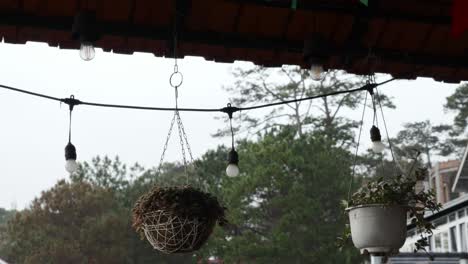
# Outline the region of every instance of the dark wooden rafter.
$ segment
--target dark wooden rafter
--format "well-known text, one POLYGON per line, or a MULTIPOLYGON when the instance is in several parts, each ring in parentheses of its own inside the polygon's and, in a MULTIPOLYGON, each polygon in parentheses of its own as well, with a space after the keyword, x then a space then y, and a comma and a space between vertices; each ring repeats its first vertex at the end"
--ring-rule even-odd
MULTIPOLYGON (((220 62, 232 62, 236 60, 252 61, 256 64, 271 67, 288 64, 308 66, 303 59, 304 42, 322 34, 326 45, 315 45, 310 55, 319 57, 325 67, 345 70, 351 73, 364 74, 374 72, 384 72, 399 77, 412 70, 419 73, 409 74, 407 78, 414 78, 418 75, 432 77, 438 80, 457 82, 468 78, 468 33, 458 38, 452 38, 450 34, 450 8, 453 0, 422 0, 404 1, 372 0, 367 7, 354 0, 297 0, 297 9, 291 7, 292 0, 167 0, 154 2, 145 0, 119 0, 120 5, 113 8, 113 1, 88 1, 91 3, 99 3, 97 23, 102 38, 94 46, 118 53, 151 52, 158 56, 174 57, 174 29, 177 24, 178 46, 176 57, 199 56, 220 62)), ((79 44, 70 37, 74 17, 70 10, 78 12, 80 3, 84 4, 89 0, 54 1, 54 6, 47 5, 47 1, 34 1, 34 7, 40 8, 40 12, 31 11, 32 2, 13 0, 10 7, 5 4, 0 5, 0 35, 8 43, 23 44, 28 41, 46 42, 51 46, 73 49, 79 48, 79 44)))
MULTIPOLYGON (((186 30, 179 37, 179 41, 195 44, 218 45, 228 48, 261 49, 266 50, 279 50, 290 53, 302 54, 303 50, 303 41, 287 41, 283 38, 274 38, 268 37, 258 38, 254 38, 237 33, 230 33, 191 31, 186 30)), ((468 56, 453 56, 437 55, 421 52, 408 54, 403 51, 395 49, 376 48, 372 48, 372 53, 376 56, 385 61, 389 61, 422 65, 449 67, 463 67, 468 68, 468 56)), ((40 17, 32 15, 22 14, 0 14, 0 25, 18 26, 43 29, 50 29, 69 32, 73 21, 73 17, 40 17)), ((172 35, 172 30, 165 28, 157 28, 145 26, 137 26, 119 23, 105 22, 98 25, 103 35, 108 35, 149 39, 156 40, 168 40, 168 35, 172 35)), ((345 57, 350 55, 363 58, 369 55, 369 49, 364 47, 354 46, 336 47, 330 46, 328 50, 322 52, 345 57)), ((170 57, 170 53, 165 55, 170 57)))
MULTIPOLYGON (((432 24, 447 25, 451 25, 451 17, 442 15, 437 16, 408 13, 398 12, 394 12, 380 9, 376 9, 369 13, 369 18, 375 19, 378 18, 391 18, 394 20, 401 20, 409 22, 414 22, 432 24)), ((298 1, 296 10, 312 11, 319 12, 325 12, 348 15, 353 15, 360 11, 363 5, 358 4, 357 1, 350 1, 347 4, 343 3, 339 5, 340 6, 324 2, 310 1, 298 1)), ((262 0, 229 0, 237 3, 241 3, 260 6, 265 6, 275 8, 291 9, 291 0, 272 0, 268 1, 262 0)), ((373 1, 368 1, 371 6, 373 1)))

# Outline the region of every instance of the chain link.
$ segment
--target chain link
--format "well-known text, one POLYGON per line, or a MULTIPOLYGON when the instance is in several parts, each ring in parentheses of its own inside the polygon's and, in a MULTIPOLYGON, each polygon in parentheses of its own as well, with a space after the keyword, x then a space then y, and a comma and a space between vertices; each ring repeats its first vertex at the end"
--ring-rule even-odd
POLYGON ((182 131, 182 134, 184 138, 186 147, 190 157, 190 162, 193 163, 194 161, 193 155, 189 143, 186 132, 185 131, 182 120, 181 119, 179 112, 178 113, 178 124, 180 127, 182 131))
POLYGON ((173 128, 176 118, 175 114, 172 119, 168 133, 166 138, 165 145, 164 144, 162 155, 161 154, 159 165, 157 170, 157 174, 158 176, 161 175, 161 171, 165 155, 166 151, 167 151, 168 145, 172 132, 173 128))
POLYGON ((157 170, 157 174, 160 175, 166 151, 167 151, 168 145, 174 126, 177 120, 177 126, 179 137, 179 141, 181 149, 187 185, 189 181, 188 168, 189 163, 194 164, 193 156, 183 124, 180 115, 178 108, 178 88, 182 83, 183 79, 183 75, 178 70, 177 60, 175 60, 174 71, 170 78, 170 82, 171 86, 175 89, 175 109, 174 113, 163 150, 163 152, 161 156, 159 165, 157 170), (173 83, 173 79, 176 74, 180 74, 181 79, 180 83, 176 84, 173 83), (190 161, 187 161, 186 151, 189 153, 190 161))
POLYGON ((181 149, 183 158, 185 174, 186 176, 186 181, 188 185, 188 175, 187 166, 187 162, 183 137, 182 132, 183 134, 179 121, 179 113, 177 110, 175 113, 175 116, 177 120, 177 124, 179 136, 180 144, 181 149))

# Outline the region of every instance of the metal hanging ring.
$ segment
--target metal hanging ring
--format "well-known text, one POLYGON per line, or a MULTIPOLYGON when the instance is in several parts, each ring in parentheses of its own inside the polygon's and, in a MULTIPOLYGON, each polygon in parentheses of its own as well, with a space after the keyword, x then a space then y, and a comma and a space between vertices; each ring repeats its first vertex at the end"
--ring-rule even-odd
POLYGON ((183 74, 181 72, 177 71, 176 71, 172 73, 169 80, 170 85, 175 88, 181 86, 183 82, 183 74))

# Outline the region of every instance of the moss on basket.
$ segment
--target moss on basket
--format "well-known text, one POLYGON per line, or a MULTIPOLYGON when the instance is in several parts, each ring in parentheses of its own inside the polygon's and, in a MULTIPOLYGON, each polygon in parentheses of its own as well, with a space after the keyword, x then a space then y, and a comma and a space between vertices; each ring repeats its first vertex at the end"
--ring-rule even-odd
POLYGON ((143 227, 146 214, 159 210, 167 212, 179 217, 194 219, 205 222, 216 222, 221 226, 226 223, 225 214, 226 208, 222 207, 215 196, 197 189, 190 186, 172 187, 163 187, 155 186, 147 193, 141 196, 135 204, 133 210, 133 226, 140 235, 144 236, 144 232, 143 227))

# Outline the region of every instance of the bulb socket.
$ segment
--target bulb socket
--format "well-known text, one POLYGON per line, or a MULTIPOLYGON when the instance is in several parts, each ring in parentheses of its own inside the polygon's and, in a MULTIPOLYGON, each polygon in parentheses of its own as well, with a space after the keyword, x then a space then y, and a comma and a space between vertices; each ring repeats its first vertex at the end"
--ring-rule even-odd
POLYGON ((238 165, 239 161, 239 157, 238 154, 234 148, 232 149, 231 150, 228 155, 228 162, 229 164, 233 164, 238 165))
POLYGON ((66 145, 65 150, 65 160, 76 160, 77 158, 76 149, 74 145, 70 142, 66 145))
POLYGON ((381 141, 381 134, 379 128, 375 126, 372 126, 371 131, 370 129, 371 141, 374 142, 381 141))

